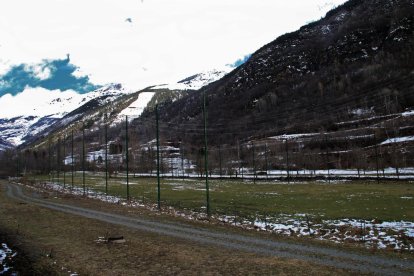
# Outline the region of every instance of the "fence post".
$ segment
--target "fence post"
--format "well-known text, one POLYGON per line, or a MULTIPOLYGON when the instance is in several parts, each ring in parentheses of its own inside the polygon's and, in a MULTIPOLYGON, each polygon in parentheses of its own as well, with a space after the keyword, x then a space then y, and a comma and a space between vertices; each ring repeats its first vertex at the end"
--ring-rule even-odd
POLYGON ((60 150, 61 144, 61 139, 59 136, 58 140, 57 153, 57 182, 60 183, 60 178, 61 162, 61 148, 60 150))
POLYGON ((125 149, 126 167, 126 177, 127 195, 127 201, 131 200, 130 199, 129 182, 129 158, 128 151, 129 153, 128 144, 128 116, 125 116, 126 120, 125 129, 126 133, 124 134, 126 135, 125 142, 126 147, 125 149))
POLYGON ((107 114, 105 114, 105 129, 104 127, 105 133, 104 132, 105 138, 105 191, 106 197, 108 194, 108 135, 107 131, 108 129, 107 118, 107 114))
POLYGON ((71 187, 73 190, 74 186, 74 141, 73 128, 71 131, 71 172, 72 170, 71 175, 71 187))
POLYGON ((253 174, 254 180, 254 184, 256 184, 256 169, 255 154, 255 145, 252 141, 252 152, 253 166, 253 170, 254 176, 253 174))
POLYGON ((220 180, 222 177, 222 159, 221 150, 221 146, 220 144, 218 149, 219 151, 219 159, 220 175, 220 180))
POLYGON ((84 197, 86 193, 85 173, 85 127, 83 122, 82 127, 82 178, 83 192, 84 197))
POLYGON ((19 159, 19 151, 16 151, 16 177, 19 177, 19 173, 20 169, 19 166, 20 168, 19 159))
POLYGON ((290 183, 290 177, 289 164, 289 160, 288 145, 288 139, 285 139, 285 143, 286 159, 286 163, 287 179, 289 185, 290 183))
POLYGON ((330 185, 330 175, 329 160, 328 144, 328 139, 326 135, 325 134, 325 139, 326 155, 326 163, 328 174, 328 182, 330 185))
POLYGON ((265 158, 266 174, 266 179, 270 178, 267 176, 269 175, 268 170, 268 146, 266 142, 265 147, 265 158))
POLYGON ((378 185, 380 180, 379 173, 379 159, 378 154, 377 139, 375 133, 374 135, 375 150, 376 164, 377 180, 378 185))
POLYGON ((185 175, 184 160, 184 147, 182 142, 181 141, 180 147, 181 163, 182 175, 182 179, 184 179, 185 175))
POLYGON ((203 105, 204 125, 204 136, 205 156, 204 154, 205 160, 205 171, 206 191, 206 202, 207 216, 210 217, 210 204, 209 191, 208 172, 208 153, 207 134, 207 121, 206 102, 206 98, 205 91, 203 91, 203 105))
POLYGON ((63 159, 64 157, 63 162, 63 186, 65 189, 66 185, 66 143, 67 137, 65 133, 63 143, 63 159))
MULTIPOLYGON (((241 162, 240 153, 240 149, 239 140, 237 140, 237 157, 239 165, 238 171, 239 177, 241 174, 241 162)), ((237 179, 237 176, 236 177, 237 179)))
POLYGON ((51 138, 49 138, 48 141, 48 157, 49 161, 48 159, 49 163, 49 182, 53 181, 52 180, 52 175, 51 160, 51 138))
POLYGON ((162 209, 161 208, 160 203, 160 152, 159 133, 159 122, 158 103, 155 108, 156 114, 156 138, 157 156, 157 202, 158 210, 162 209))
POLYGON ((394 157, 395 167, 397 178, 398 179, 400 178, 399 175, 398 157, 397 156, 396 143, 393 143, 393 153, 394 157))

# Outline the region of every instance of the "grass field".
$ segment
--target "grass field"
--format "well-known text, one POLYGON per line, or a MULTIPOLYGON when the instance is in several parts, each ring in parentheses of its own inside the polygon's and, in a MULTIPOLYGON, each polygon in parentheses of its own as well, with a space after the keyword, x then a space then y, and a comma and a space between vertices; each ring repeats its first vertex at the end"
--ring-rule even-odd
MULTIPOLYGON (((360 219, 386 221, 414 221, 414 183, 408 182, 386 182, 378 184, 374 181, 341 181, 328 183, 324 182, 300 182, 288 184, 284 182, 264 181, 259 182, 235 180, 210 180, 210 204, 212 214, 223 215, 235 215, 246 218, 261 216, 277 216, 282 214, 317 217, 328 219, 355 218, 360 219)), ((161 180, 161 204, 181 209, 205 212, 206 201, 205 180, 199 179, 176 179, 166 178, 161 180)), ((129 176, 129 190, 131 199, 142 201, 146 203, 156 203, 157 197, 157 178, 136 178, 129 176)), ((127 192, 126 178, 122 176, 109 178, 107 194, 126 198, 127 192)), ((105 193, 105 178, 103 174, 86 173, 86 189, 105 193)), ((83 188, 82 179, 82 172, 77 172, 74 178, 74 186, 83 188)), ((30 176, 29 179, 39 181, 49 180, 49 176, 30 176)), ((53 180, 63 186, 64 180, 61 175, 58 180, 55 176, 53 180)), ((71 186, 71 174, 66 176, 66 186, 71 186)))

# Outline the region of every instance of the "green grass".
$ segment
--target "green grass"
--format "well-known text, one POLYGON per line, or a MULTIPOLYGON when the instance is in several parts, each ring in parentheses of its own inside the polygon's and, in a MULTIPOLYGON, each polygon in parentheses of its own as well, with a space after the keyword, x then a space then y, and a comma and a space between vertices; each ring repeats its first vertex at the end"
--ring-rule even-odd
MULTIPOLYGON (((414 221, 414 183, 406 182, 386 182, 378 184, 374 181, 360 181, 338 182, 329 184, 321 182, 305 182, 289 184, 282 182, 260 182, 229 180, 210 180, 210 194, 212 214, 222 214, 242 216, 248 218, 266 215, 270 216, 302 214, 329 219, 351 218, 384 220, 389 221, 399 220, 414 221)), ((179 209, 185 209, 204 212, 206 204, 205 181, 201 179, 174 179, 166 178, 161 180, 161 200, 163 205, 173 206, 179 209)), ((157 178, 135 178, 131 175, 129 179, 130 195, 132 199, 142 200, 146 203, 156 203, 157 197, 157 178)), ((127 191, 125 177, 121 175, 109 179, 108 188, 108 194, 126 198, 127 191)), ((105 179, 103 173, 86 173, 86 188, 105 193, 105 179)), ((82 173, 76 173, 73 184, 78 187, 82 187, 82 173)), ((66 176, 66 184, 71 186, 71 174, 66 176)), ((49 177, 37 176, 35 180, 48 180, 49 177)), ((63 185, 63 175, 58 181, 63 185)))

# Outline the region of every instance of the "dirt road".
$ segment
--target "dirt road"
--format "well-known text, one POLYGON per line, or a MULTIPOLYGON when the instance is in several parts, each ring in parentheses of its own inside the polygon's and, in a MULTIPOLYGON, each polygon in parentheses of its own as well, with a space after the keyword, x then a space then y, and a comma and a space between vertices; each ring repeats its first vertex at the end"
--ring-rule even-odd
POLYGON ((225 248, 273 256, 281 258, 296 259, 322 265, 330 266, 360 273, 371 273, 385 275, 412 275, 414 272, 414 261, 358 254, 348 252, 341 250, 312 245, 299 244, 281 241, 268 240, 264 238, 251 237, 242 235, 225 233, 224 231, 205 229, 181 223, 156 221, 145 218, 136 218, 63 204, 56 203, 32 194, 28 195, 24 194, 20 185, 11 184, 7 184, 7 194, 10 198, 54 210, 114 224, 125 226, 134 229, 141 230, 191 241, 203 244, 207 244, 225 248))

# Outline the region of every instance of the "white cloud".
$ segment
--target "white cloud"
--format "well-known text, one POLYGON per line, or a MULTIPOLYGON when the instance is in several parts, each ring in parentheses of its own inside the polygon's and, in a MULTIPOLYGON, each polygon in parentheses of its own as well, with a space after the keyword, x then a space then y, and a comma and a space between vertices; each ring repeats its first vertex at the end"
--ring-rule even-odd
MULTIPOLYGON (((143 2, 136 0, 44 0, 40 1, 26 0, 1 0, 0 5, 0 57, 7 57, 9 64, 36 63, 44 59, 62 59, 70 52, 72 63, 80 67, 82 71, 88 74, 94 83, 122 82, 130 88, 137 89, 153 84, 168 83, 198 72, 232 62, 257 49, 284 33, 295 30, 307 22, 318 19, 327 11, 326 0, 262 0, 258 1, 246 0, 148 0, 143 2), (133 24, 126 22, 125 18, 132 18, 133 24)), ((333 0, 328 3, 341 4, 345 0, 333 0)), ((5 70, 0 64, 0 73, 5 70)))
POLYGON ((37 65, 33 66, 32 65, 32 70, 36 78, 37 78, 41 80, 45 80, 51 77, 51 71, 49 67, 44 67, 37 65))

